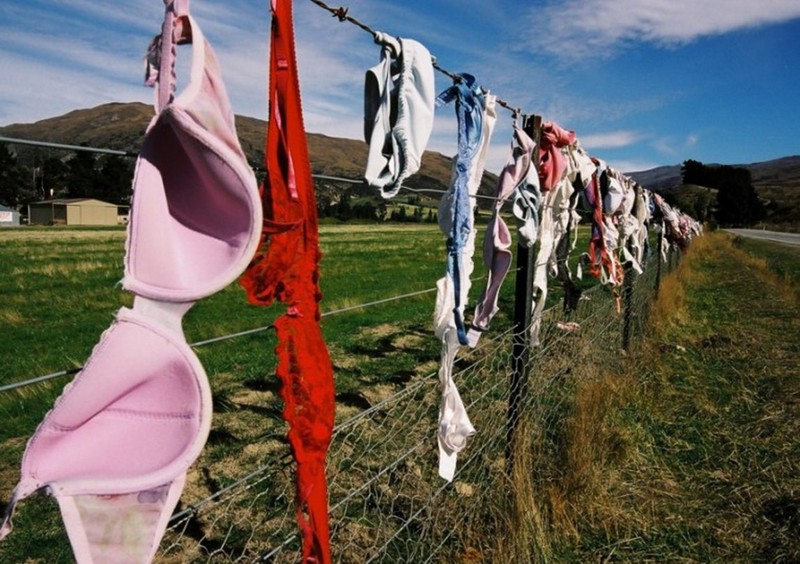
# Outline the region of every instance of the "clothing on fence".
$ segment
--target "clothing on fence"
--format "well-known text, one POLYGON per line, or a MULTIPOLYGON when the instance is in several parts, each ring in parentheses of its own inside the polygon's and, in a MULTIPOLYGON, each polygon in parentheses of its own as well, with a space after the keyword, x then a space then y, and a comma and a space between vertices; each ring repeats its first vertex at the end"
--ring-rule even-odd
POLYGON ((365 73, 364 128, 365 139, 369 146, 368 157, 364 178, 369 185, 378 189, 381 196, 385 198, 395 197, 405 179, 419 171, 423 154, 433 129, 435 93, 434 72, 430 53, 421 43, 410 39, 396 38, 379 32, 375 37, 375 42, 382 46, 380 62, 365 73))
POLYGON ((615 252, 617 247, 618 232, 614 224, 605 211, 612 208, 614 200, 605 196, 609 193, 608 168, 605 162, 598 159, 594 159, 597 169, 590 182, 586 185, 582 194, 585 208, 592 213, 592 228, 588 254, 586 259, 590 274, 599 280, 603 284, 607 284, 613 289, 622 284, 624 273, 620 262, 615 252))
POLYGON ((548 277, 559 277, 564 285, 571 284, 571 275, 567 261, 575 241, 564 240, 573 232, 577 235, 577 227, 580 217, 576 212, 577 198, 572 198, 575 191, 571 178, 573 162, 563 152, 560 157, 564 164, 561 177, 557 179, 549 191, 545 192, 541 212, 541 222, 539 234, 539 250, 534 270, 533 289, 533 307, 531 320, 530 341, 533 346, 540 346, 539 336, 544 308, 548 292, 548 277))
POLYGON ((676 246, 682 250, 686 249, 691 238, 702 233, 702 225, 697 221, 675 209, 664 201, 663 197, 658 194, 652 193, 653 209, 654 207, 653 216, 658 220, 662 220, 664 227, 664 235, 669 243, 676 246))
POLYGON ((450 278, 454 296, 453 318, 459 342, 467 345, 464 311, 470 287, 470 278, 473 268, 472 255, 474 251, 474 193, 469 192, 471 187, 477 191, 483 171, 483 163, 472 166, 485 138, 483 131, 486 106, 484 94, 476 87, 474 76, 461 74, 461 79, 438 96, 437 105, 443 105, 455 100, 458 129, 458 152, 454 159, 454 172, 449 189, 440 201, 438 219, 440 228, 447 237, 446 245, 447 251, 446 276, 450 278), (481 175, 473 181, 469 174, 481 175))
POLYGON ((280 391, 284 404, 283 416, 289 426, 288 437, 296 463, 297 518, 303 537, 303 562, 330 562, 327 492, 325 462, 334 420, 334 387, 332 366, 319 324, 320 316, 319 262, 320 258, 317 211, 302 112, 295 47, 291 0, 271 0, 272 22, 270 44, 269 119, 265 154, 267 175, 261 190, 264 209, 264 220, 262 245, 241 280, 251 304, 270 305, 276 300, 286 304, 286 310, 274 323, 278 341, 275 351, 278 359, 276 374, 282 384, 280 391))
POLYGON ((182 317, 197 300, 216 292, 240 276, 257 244, 261 215, 255 178, 238 143, 231 110, 215 54, 188 10, 188 0, 167 0, 162 32, 149 46, 147 81, 155 90, 155 116, 148 126, 133 182, 133 200, 126 247, 124 287, 135 294, 133 309, 121 308, 82 369, 64 391, 28 443, 22 463, 21 478, 7 512, 0 536, 10 533, 14 503, 38 490, 45 490, 57 499, 76 560, 81 563, 118 561, 149 562, 154 555, 182 491, 187 470, 201 452, 209 433, 212 408, 208 379, 198 359, 186 343, 181 326, 182 317), (191 75, 187 88, 175 97, 175 43, 192 43, 191 75))
MULTIPOLYGON (((189 11, 189 0, 166 0, 162 34, 152 41, 146 57, 146 83, 156 87, 155 112, 137 162, 131 216, 127 234, 123 287, 135 295, 132 308, 121 308, 82 369, 62 393, 27 444, 18 482, 0 528, 0 540, 10 533, 15 504, 39 490, 56 498, 78 563, 124 560, 147 563, 153 558, 184 487, 187 471, 204 447, 211 424, 211 393, 205 371, 183 335, 182 318, 195 302, 226 287, 247 268, 241 282, 252 304, 284 303, 287 311, 274 322, 278 341, 275 351, 290 445, 296 461, 297 520, 303 536, 303 562, 331 562, 325 465, 335 415, 333 369, 320 328, 319 241, 315 199, 300 99, 291 0, 271 0, 269 119, 265 153, 267 173, 259 200, 255 179, 236 135, 233 115, 215 55, 189 11), (189 86, 175 96, 175 45, 193 44, 189 86)), ((442 392, 437 435, 440 477, 454 479, 457 455, 475 431, 453 379, 453 365, 461 344, 474 346, 497 312, 499 291, 512 263, 511 234, 499 210, 511 195, 520 244, 540 244, 534 277, 531 340, 537 346, 549 275, 572 283, 567 260, 575 242, 568 239, 580 220, 575 209, 579 192, 593 221, 587 260, 590 273, 615 290, 624 281, 620 256, 641 273, 649 222, 661 223, 664 261, 669 244, 685 249, 690 239, 703 231, 700 224, 581 149, 573 132, 546 121, 539 146, 515 123, 511 156, 497 182, 497 201, 483 242, 488 278, 468 333, 463 316, 469 292, 476 229, 472 214, 495 119, 496 98, 478 87, 473 76, 464 74, 438 98, 443 104, 455 99, 459 133, 453 178, 439 210, 440 227, 448 235, 446 275, 438 281, 434 329, 442 344, 440 378, 442 392), (533 149, 542 163, 532 167, 533 149)), ((395 196, 405 180, 418 170, 433 127, 434 81, 431 54, 417 41, 376 33, 375 40, 382 47, 380 63, 365 73, 364 132, 369 148, 364 179, 386 199, 395 196)), ((581 330, 578 322, 558 323, 565 333, 581 330)))
POLYGON ((623 215, 620 219, 620 225, 621 247, 624 259, 639 275, 643 272, 643 265, 644 247, 647 235, 647 222, 646 208, 641 187, 626 177, 625 187, 626 189, 623 215))
POLYGON ((547 192, 555 186, 563 176, 566 165, 566 159, 561 149, 575 142, 575 132, 564 129, 554 122, 544 122, 542 126, 541 135, 538 151, 539 157, 538 170, 541 192, 547 192))
POLYGON ((434 314, 434 328, 436 336, 442 341, 442 349, 439 374, 442 396, 439 415, 438 443, 439 447, 439 475, 448 481, 452 480, 455 472, 457 454, 465 446, 467 437, 475 432, 464 407, 452 375, 455 357, 461 345, 468 344, 463 314, 471 285, 470 278, 474 267, 473 260, 475 236, 474 215, 475 198, 484 170, 487 152, 496 119, 496 97, 482 92, 476 85, 472 75, 461 75, 460 80, 440 94, 437 100, 440 105, 455 101, 458 126, 458 152, 454 159, 454 170, 449 189, 440 202, 439 213, 439 226, 447 237, 447 259, 445 276, 437 282, 437 296, 434 314))
POLYGON ((534 142, 522 129, 519 124, 515 124, 511 145, 511 155, 498 179, 496 193, 497 199, 493 213, 487 227, 483 242, 484 262, 488 270, 487 282, 476 306, 471 328, 468 335, 469 344, 473 347, 477 345, 481 332, 487 330, 492 319, 498 311, 499 291, 512 263, 511 238, 510 232, 499 212, 504 202, 521 186, 527 182, 532 166, 532 153, 535 146, 534 142))

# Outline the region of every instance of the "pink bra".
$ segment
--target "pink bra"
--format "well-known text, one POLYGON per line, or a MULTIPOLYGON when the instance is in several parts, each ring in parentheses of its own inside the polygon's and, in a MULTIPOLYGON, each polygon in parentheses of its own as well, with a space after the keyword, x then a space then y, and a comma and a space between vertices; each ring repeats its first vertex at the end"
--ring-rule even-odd
POLYGON ((57 499, 77 562, 149 562, 155 553, 183 487, 186 471, 203 449, 211 425, 211 395, 206 374, 182 333, 181 319, 196 300, 214 294, 235 280, 246 267, 259 241, 262 214, 256 181, 237 140, 233 117, 214 52, 188 12, 188 0, 167 0, 162 34, 152 42, 148 56, 149 83, 157 82, 156 115, 149 125, 136 168, 125 262, 124 287, 135 294, 133 309, 122 308, 72 383, 68 384, 27 445, 18 484, 0 530, 0 539, 9 533, 15 503, 42 489, 57 499), (175 44, 192 43, 191 82, 179 96, 173 96, 175 44))

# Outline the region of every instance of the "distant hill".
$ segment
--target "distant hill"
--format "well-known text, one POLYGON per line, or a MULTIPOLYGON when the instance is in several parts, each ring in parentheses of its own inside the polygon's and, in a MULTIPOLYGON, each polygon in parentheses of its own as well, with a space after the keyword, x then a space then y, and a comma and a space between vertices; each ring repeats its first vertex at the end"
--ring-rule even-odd
MULTIPOLYGON (((764 187, 776 187, 796 189, 800 189, 800 156, 791 156, 773 160, 746 164, 734 164, 729 166, 745 168, 750 170, 753 179, 753 183, 757 190, 764 187)), ((642 185, 654 190, 668 190, 679 186, 682 181, 680 164, 668 166, 663 166, 648 170, 629 173, 629 175, 642 185)), ((716 163, 703 163, 710 166, 716 163)))
POLYGON ((654 191, 659 191, 675 187, 681 183, 681 165, 670 165, 666 166, 662 166, 644 171, 632 172, 626 174, 643 186, 654 191))
MULTIPOLYGON (((13 124, 0 128, 0 136, 108 148, 138 153, 147 126, 154 113, 150 105, 135 102, 130 103, 109 103, 92 108, 75 110, 63 115, 27 124, 13 124)), ((800 156, 790 156, 770 161, 735 165, 747 168, 751 171, 755 188, 767 207, 770 223, 797 223, 800 227, 800 156)), ((367 144, 358 140, 332 137, 315 133, 307 133, 312 169, 315 174, 357 179, 362 177, 367 157, 367 144)), ((449 183, 451 172, 451 158, 436 152, 425 151, 421 170, 406 182, 407 187, 445 191, 449 183)), ((267 124, 262 120, 244 116, 236 116, 236 123, 242 147, 254 167, 263 167, 264 150, 263 146, 267 124)), ((646 188, 666 193, 677 190, 681 183, 681 164, 628 173, 646 188)), ((321 201, 336 202, 346 190, 355 198, 371 198, 374 194, 363 185, 347 185, 321 180, 317 185, 318 197, 321 201)), ((496 175, 486 172, 479 192, 492 195, 497 181, 496 175)), ((21 161, 30 161, 39 149, 21 146, 15 146, 21 161)), ((437 194, 416 200, 424 206, 433 206, 438 198, 437 194)))
MULTIPOLYGON (((87 109, 75 110, 63 115, 27 124, 13 124, 0 128, 0 135, 26 139, 97 147, 136 152, 140 149, 146 128, 153 115, 153 107, 138 102, 128 103, 110 103, 87 109)), ((321 134, 307 133, 312 172, 318 174, 357 179, 362 178, 367 158, 367 143, 357 140, 331 137, 321 134)), ((423 156, 421 170, 406 183, 409 187, 444 190, 448 188, 451 172, 451 158, 436 152, 426 151, 423 156)), ((263 120, 236 115, 236 125, 242 147, 250 162, 256 167, 263 167, 265 138, 267 123, 263 120)), ((496 185, 497 176, 486 172, 481 188, 481 193, 491 193, 496 185)), ((38 149, 17 146, 16 150, 21 160, 29 159, 38 149)), ((324 191, 332 188, 323 181, 317 188, 324 191)), ((355 192, 364 194, 364 190, 356 185, 355 192)), ((331 193, 322 197, 334 197, 331 193)))
MULTIPOLYGON (((796 231, 800 231, 800 156, 791 156, 773 160, 746 164, 730 165, 750 170, 755 190, 765 206, 767 214, 765 225, 796 231)), ((629 173, 639 183, 653 190, 672 195, 676 201, 684 202, 688 201, 697 202, 698 187, 688 187, 682 186, 681 165, 659 167, 644 171, 629 173)))

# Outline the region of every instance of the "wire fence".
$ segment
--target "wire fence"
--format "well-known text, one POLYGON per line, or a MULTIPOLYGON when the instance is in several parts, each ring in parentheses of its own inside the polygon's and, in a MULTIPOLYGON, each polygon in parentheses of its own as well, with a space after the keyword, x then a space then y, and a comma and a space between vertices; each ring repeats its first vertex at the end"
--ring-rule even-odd
MULTIPOLYGON (((545 311, 541 321, 540 346, 526 350, 528 374, 516 406, 511 408, 515 337, 528 334, 531 327, 495 327, 483 336, 477 349, 462 348, 453 374, 476 432, 460 455, 454 482, 448 483, 438 477, 436 431, 441 391, 436 371, 416 376, 399 388, 377 385, 358 393, 364 404, 360 409, 338 410, 327 466, 331 544, 335 562, 421 562, 463 560, 468 550, 489 551, 487 535, 473 534, 473 528, 485 526, 484 515, 509 486, 508 459, 510 432, 522 418, 534 423, 523 430, 545 455, 556 456, 552 446, 570 400, 574 381, 587 375, 585 368, 618 362, 626 348, 646 330, 648 306, 658 289, 661 277, 675 266, 678 254, 671 252, 665 263, 652 256, 641 276, 630 271, 619 296, 600 286, 584 293, 576 311, 566 315, 558 305, 545 311), (568 331, 559 321, 574 322, 568 331), (624 308, 618 311, 621 296, 624 308)), ((162 543, 156 562, 298 562, 301 557, 294 502, 294 467, 279 406, 259 412, 259 438, 240 449, 218 449, 202 458, 189 472, 186 489, 162 543)), ((323 316, 357 313, 363 309, 436 291, 432 288, 326 312, 323 316)), ((0 387, 0 393, 78 372, 71 369, 0 387)), ((215 414, 211 435, 225 438, 225 430, 239 414, 215 414)), ((195 348, 265 331, 267 326, 192 343, 195 348)))
MULTIPOLYGON (((437 472, 436 430, 440 393, 436 372, 411 380, 401 389, 384 397, 373 396, 372 405, 336 425, 328 459, 331 542, 335 562, 431 562, 461 558, 476 541, 469 533, 470 524, 508 484, 506 449, 514 329, 487 334, 475 350, 463 349, 454 377, 477 431, 459 457, 458 469, 452 484, 439 479, 437 472)), ((300 562, 300 541, 294 513, 293 466, 288 446, 277 433, 265 437, 263 465, 215 493, 181 508, 173 517, 158 562, 300 562)), ((562 420, 564 409, 570 398, 570 380, 586 373, 580 367, 619 361, 626 315, 618 313, 616 298, 608 290, 599 287, 586 293, 570 319, 580 326, 568 332, 557 327, 563 317, 560 306, 545 311, 540 338, 542 345, 530 351, 530 376, 518 415, 535 422, 532 439, 545 445, 562 420)), ((636 339, 646 328, 648 306, 657 289, 659 276, 673 266, 672 258, 658 270, 654 259, 642 275, 635 276, 628 302, 631 338, 636 339)))
MULTIPOLYGON (((648 306, 659 287, 660 280, 677 262, 677 253, 670 252, 667 262, 653 255, 640 276, 629 272, 630 285, 623 288, 624 310, 619 313, 617 295, 598 285, 583 293, 576 310, 566 315, 559 305, 546 310, 541 321, 540 346, 528 350, 529 376, 517 410, 510 409, 515 327, 494 328, 483 336, 475 350, 463 346, 453 374, 477 433, 468 440, 452 484, 438 478, 436 435, 440 394, 437 372, 416 376, 399 388, 377 386, 359 392, 367 405, 361 409, 338 412, 328 459, 329 511, 333 555, 336 562, 424 562, 460 559, 486 536, 470 533, 501 491, 508 491, 508 430, 517 416, 536 423, 525 431, 546 453, 569 405, 573 379, 585 376, 585 368, 619 361, 625 332, 633 342, 646 330, 648 306), (574 322, 568 331, 558 321, 574 322)), ((296 562, 302 559, 294 505, 294 466, 279 408, 260 413, 260 439, 237 450, 201 460, 190 470, 184 495, 171 521, 155 562, 296 562)), ((350 314, 391 301, 407 299, 433 290, 423 290, 329 312, 325 315, 350 314)), ((231 423, 220 414, 215 414, 212 435, 231 423)), ((266 329, 258 328, 224 336, 229 341, 266 329)), ((197 347, 220 341, 216 338, 192 344, 197 347)), ((41 377, 19 384, 34 385, 41 377)))

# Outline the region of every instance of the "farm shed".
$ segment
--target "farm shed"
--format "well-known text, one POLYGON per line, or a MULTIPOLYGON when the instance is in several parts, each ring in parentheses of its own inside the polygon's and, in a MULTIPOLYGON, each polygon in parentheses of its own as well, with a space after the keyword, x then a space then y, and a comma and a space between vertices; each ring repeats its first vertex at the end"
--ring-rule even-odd
POLYGON ((78 198, 76 199, 55 199, 42 201, 29 204, 29 224, 35 225, 118 225, 118 209, 117 205, 94 199, 78 198))
POLYGON ((2 205, 0 205, 0 227, 15 226, 20 226, 20 216, 19 212, 12 208, 2 205))

